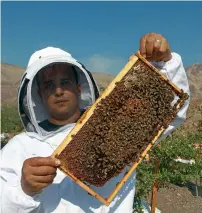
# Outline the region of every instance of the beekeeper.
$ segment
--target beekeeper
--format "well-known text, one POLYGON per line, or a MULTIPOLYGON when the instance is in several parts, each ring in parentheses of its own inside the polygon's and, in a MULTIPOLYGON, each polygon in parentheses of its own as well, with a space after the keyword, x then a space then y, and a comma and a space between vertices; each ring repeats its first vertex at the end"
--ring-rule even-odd
MULTIPOLYGON (((76 122, 84 111, 88 107, 99 97, 99 90, 97 85, 90 72, 86 70, 84 66, 75 59, 68 53, 58 48, 48 47, 34 53, 29 60, 27 68, 21 80, 18 97, 19 115, 26 131, 12 138, 6 146, 1 151, 0 173, 1 189, 1 209, 2 213, 97 213, 132 213, 135 190, 136 177, 135 172, 120 191, 108 207, 105 206, 75 183, 58 169, 60 162, 50 157, 53 152, 73 128, 76 122)), ((151 33, 142 37, 140 41, 140 53, 155 66, 175 84, 189 94, 189 88, 186 75, 180 55, 171 51, 168 42, 161 34, 151 33)), ((178 113, 175 119, 166 130, 163 136, 168 135, 185 120, 189 103, 188 99, 184 106, 178 113)), ((112 179, 101 188, 91 187, 103 197, 107 197, 112 191, 123 175, 124 171, 119 176, 112 179)))

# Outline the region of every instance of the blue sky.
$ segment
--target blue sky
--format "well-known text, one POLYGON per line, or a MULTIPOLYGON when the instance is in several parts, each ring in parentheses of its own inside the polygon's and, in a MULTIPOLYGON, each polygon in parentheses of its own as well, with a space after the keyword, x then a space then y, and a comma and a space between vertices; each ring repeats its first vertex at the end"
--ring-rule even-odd
POLYGON ((152 32, 161 33, 166 37, 170 44, 172 51, 179 53, 182 57, 185 67, 197 62, 202 62, 202 2, 2 2, 1 9, 2 9, 1 24, 2 28, 1 43, 1 62, 18 65, 26 68, 30 55, 37 50, 49 46, 59 47, 71 53, 76 58, 85 64, 90 71, 103 72, 108 73, 117 74, 127 61, 129 56, 137 51, 139 47, 139 40, 145 33, 152 32))

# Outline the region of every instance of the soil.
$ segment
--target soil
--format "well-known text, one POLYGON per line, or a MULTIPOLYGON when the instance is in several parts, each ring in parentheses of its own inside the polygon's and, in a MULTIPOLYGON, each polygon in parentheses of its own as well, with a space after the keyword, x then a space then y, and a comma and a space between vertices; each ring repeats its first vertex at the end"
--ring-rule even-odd
MULTIPOLYGON (((202 213, 202 182, 200 186, 200 182, 198 179, 198 196, 196 196, 196 185, 192 182, 189 183, 185 186, 179 186, 170 184, 168 188, 160 188, 158 192, 157 193, 157 203, 156 207, 163 213, 202 213)), ((150 195, 148 201, 150 204, 150 195)))

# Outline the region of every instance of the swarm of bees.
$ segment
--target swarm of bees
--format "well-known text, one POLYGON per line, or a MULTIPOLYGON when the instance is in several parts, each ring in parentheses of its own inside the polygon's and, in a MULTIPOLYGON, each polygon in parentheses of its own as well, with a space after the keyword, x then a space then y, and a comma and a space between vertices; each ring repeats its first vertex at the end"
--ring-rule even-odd
POLYGON ((82 181, 99 187, 103 185, 112 178, 120 174, 125 167, 136 161, 151 141, 157 134, 161 127, 168 125, 168 120, 175 112, 175 106, 171 104, 175 97, 172 87, 155 72, 145 65, 142 61, 138 60, 132 68, 121 81, 117 83, 113 91, 105 98, 100 101, 91 117, 73 138, 63 151, 60 153, 59 157, 73 175, 82 181))

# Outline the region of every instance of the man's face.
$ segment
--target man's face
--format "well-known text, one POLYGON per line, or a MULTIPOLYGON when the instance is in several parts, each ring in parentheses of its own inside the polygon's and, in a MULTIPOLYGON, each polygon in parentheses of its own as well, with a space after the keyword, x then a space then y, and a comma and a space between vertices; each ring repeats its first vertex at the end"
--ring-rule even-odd
POLYGON ((72 68, 66 64, 56 64, 46 68, 42 71, 39 74, 40 89, 39 90, 40 95, 48 112, 51 117, 57 120, 64 120, 70 118, 75 112, 78 108, 79 106, 78 99, 80 91, 79 87, 77 84, 76 80, 76 76, 72 68))

